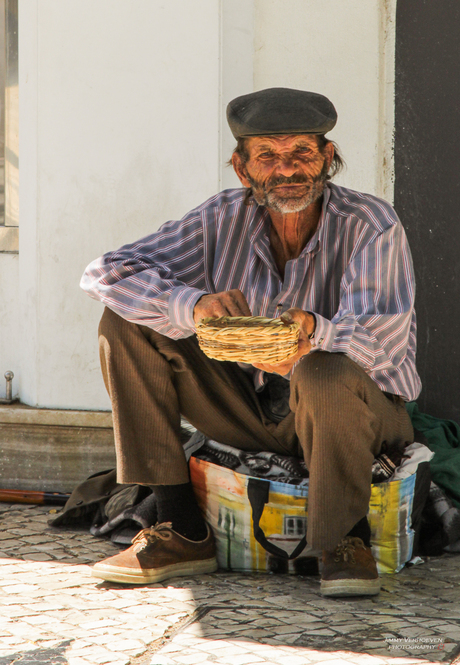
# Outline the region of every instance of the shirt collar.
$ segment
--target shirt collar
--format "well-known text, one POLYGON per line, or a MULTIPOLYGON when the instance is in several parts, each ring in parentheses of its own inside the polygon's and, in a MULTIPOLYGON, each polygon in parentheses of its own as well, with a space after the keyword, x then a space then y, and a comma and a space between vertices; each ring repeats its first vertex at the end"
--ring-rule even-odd
POLYGON ((314 234, 300 254, 302 256, 308 253, 315 253, 321 249, 321 243, 324 232, 324 220, 327 213, 327 209, 331 194, 331 190, 328 183, 327 183, 324 189, 322 206, 317 228, 314 234))
MULTIPOLYGON (((269 247, 269 234, 271 222, 269 212, 265 207, 257 205, 252 197, 250 205, 255 208, 250 225, 250 230, 249 234, 250 242, 254 245, 262 243, 265 248, 269 247)), ((319 221, 315 233, 301 252, 300 256, 315 251, 319 251, 324 230, 324 219, 327 213, 327 209, 331 194, 329 183, 327 183, 324 189, 322 207, 319 221)))

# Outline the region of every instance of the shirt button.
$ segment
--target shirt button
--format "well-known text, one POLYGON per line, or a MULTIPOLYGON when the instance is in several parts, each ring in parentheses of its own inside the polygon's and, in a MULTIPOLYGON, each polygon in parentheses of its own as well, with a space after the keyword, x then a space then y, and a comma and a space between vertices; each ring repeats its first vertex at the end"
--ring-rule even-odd
POLYGON ((283 307, 283 304, 281 303, 277 305, 276 308, 279 309, 283 307))
POLYGON ((323 344, 322 343, 324 340, 324 338, 320 338, 317 343, 319 344, 323 344))

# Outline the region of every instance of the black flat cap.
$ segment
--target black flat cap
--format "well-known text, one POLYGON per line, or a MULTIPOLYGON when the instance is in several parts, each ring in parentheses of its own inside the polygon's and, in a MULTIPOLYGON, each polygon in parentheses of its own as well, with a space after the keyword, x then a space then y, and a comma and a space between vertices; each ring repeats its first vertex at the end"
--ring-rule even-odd
POLYGON ((332 103, 324 96, 316 93, 287 88, 269 88, 235 98, 227 105, 227 119, 234 138, 278 134, 324 134, 329 131, 335 126, 337 119, 337 113, 332 103))

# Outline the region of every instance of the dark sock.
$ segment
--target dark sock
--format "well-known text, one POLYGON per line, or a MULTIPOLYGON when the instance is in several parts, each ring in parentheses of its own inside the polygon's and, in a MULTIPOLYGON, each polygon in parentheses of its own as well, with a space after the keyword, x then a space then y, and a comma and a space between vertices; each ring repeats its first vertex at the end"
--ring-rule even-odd
POLYGON ((192 485, 189 481, 188 483, 177 485, 161 485, 151 486, 157 499, 158 523, 171 522, 173 530, 190 540, 196 541, 200 541, 205 539, 207 535, 207 526, 197 502, 192 485))
POLYGON ((346 536, 351 536, 361 538, 363 541, 365 546, 370 547, 370 541, 371 533, 369 523, 367 517, 363 517, 350 531, 346 536))

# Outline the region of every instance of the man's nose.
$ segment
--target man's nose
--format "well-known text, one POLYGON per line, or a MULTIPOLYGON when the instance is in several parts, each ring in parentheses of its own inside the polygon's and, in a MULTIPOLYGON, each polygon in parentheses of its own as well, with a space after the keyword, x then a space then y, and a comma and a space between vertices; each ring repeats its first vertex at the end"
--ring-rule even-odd
POLYGON ((277 167, 278 174, 287 177, 294 175, 298 170, 298 162, 294 159, 290 157, 286 156, 285 158, 280 158, 278 162, 277 167))

